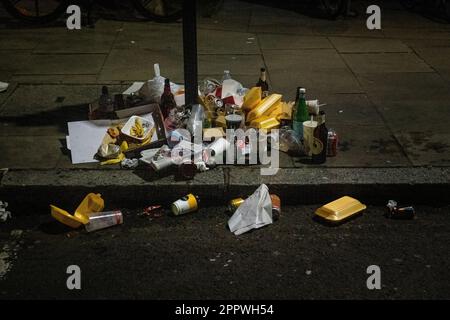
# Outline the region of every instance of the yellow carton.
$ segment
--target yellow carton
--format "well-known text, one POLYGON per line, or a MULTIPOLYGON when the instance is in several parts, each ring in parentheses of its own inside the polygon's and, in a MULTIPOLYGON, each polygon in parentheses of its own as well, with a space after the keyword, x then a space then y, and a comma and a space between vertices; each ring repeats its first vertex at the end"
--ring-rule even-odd
POLYGON ((345 220, 367 208, 366 206, 357 200, 348 196, 345 196, 327 204, 316 210, 315 214, 320 217, 330 222, 339 222, 345 220))
POLYGON ((272 94, 267 97, 261 101, 258 105, 247 114, 247 122, 251 122, 253 120, 271 112, 281 103, 282 95, 278 94, 272 94))
POLYGON ((270 116, 272 117, 266 116, 262 116, 256 119, 255 119, 250 123, 250 127, 269 130, 274 129, 279 127, 280 123, 275 116, 270 116))
POLYGON ((89 193, 80 204, 75 211, 73 215, 64 210, 50 204, 51 214, 53 218, 66 225, 73 228, 78 228, 83 224, 87 224, 89 221, 89 213, 100 212, 104 209, 104 201, 100 194, 89 193))
POLYGON ((261 98, 262 94, 261 87, 252 87, 247 93, 244 97, 244 101, 242 107, 245 111, 249 111, 254 108, 261 102, 261 98))

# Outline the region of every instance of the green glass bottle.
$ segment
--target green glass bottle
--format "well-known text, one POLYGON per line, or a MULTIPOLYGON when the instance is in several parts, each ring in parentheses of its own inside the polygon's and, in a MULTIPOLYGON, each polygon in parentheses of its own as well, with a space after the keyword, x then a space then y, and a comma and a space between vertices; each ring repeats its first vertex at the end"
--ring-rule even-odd
POLYGON ((307 108, 305 94, 306 96, 306 89, 304 88, 299 88, 298 95, 298 102, 293 114, 292 118, 293 122, 293 129, 302 139, 303 137, 303 122, 308 120, 309 118, 309 114, 307 108))

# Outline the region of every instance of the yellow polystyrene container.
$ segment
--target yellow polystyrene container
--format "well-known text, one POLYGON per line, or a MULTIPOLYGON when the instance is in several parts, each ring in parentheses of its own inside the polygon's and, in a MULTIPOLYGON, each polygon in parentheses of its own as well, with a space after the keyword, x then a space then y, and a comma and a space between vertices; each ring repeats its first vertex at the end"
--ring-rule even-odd
POLYGON ((261 101, 262 91, 261 87, 252 87, 247 93, 244 97, 244 101, 242 107, 245 111, 248 111, 256 107, 261 101))
POLYGON ((282 113, 282 107, 283 103, 279 103, 272 109, 270 109, 270 112, 265 112, 267 113, 263 114, 269 117, 274 117, 278 119, 281 117, 282 113))
POLYGON ((260 117, 265 114, 272 112, 276 107, 277 109, 277 105, 281 103, 282 95, 278 94, 273 94, 265 98, 253 109, 247 114, 247 122, 251 122, 251 121, 260 117))
POLYGON ((268 130, 277 128, 280 124, 276 117, 272 116, 273 117, 266 116, 262 116, 256 119, 255 119, 250 123, 250 127, 261 129, 265 129, 268 130))
POLYGON ((53 217, 60 222, 68 226, 73 228, 77 228, 89 222, 89 213, 100 212, 104 209, 104 200, 102 199, 100 194, 89 193, 83 200, 80 204, 75 211, 73 215, 64 210, 57 207, 53 205, 50 205, 52 218, 53 217))
POLYGON ((363 204, 358 200, 348 196, 344 196, 321 207, 315 211, 316 215, 328 221, 333 222, 339 222, 349 218, 365 209, 366 209, 366 205, 363 204))

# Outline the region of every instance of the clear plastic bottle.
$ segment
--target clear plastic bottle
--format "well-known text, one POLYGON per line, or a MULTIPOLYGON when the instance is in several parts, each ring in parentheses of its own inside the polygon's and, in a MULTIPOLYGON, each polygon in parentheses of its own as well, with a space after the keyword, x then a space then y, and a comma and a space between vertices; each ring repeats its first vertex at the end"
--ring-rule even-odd
POLYGON ((224 70, 224 73, 222 78, 222 82, 225 80, 232 79, 231 75, 229 70, 224 70))
POLYGON ((89 215, 89 223, 85 225, 86 231, 90 232, 110 227, 116 225, 123 224, 123 215, 120 210, 113 211, 93 213, 89 215))

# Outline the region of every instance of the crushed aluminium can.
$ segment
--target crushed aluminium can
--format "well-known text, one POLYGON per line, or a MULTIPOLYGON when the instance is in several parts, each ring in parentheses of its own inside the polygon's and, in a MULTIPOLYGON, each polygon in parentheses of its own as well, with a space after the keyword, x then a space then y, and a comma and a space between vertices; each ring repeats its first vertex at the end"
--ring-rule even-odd
POLYGON ((228 211, 232 213, 234 213, 237 209, 244 201, 244 199, 242 198, 235 198, 230 201, 228 205, 228 211))
MULTIPOLYGON (((274 194, 270 194, 271 199, 272 203, 272 216, 274 221, 278 220, 281 214, 281 202, 280 198, 276 195, 274 194)), ((244 198, 235 198, 230 201, 228 205, 228 211, 232 213, 233 213, 245 202, 244 198)))
POLYGON ((281 214, 281 202, 280 197, 274 194, 270 194, 271 199, 272 203, 272 213, 273 219, 274 221, 278 220, 281 214))
POLYGON ((398 203, 394 200, 389 200, 386 206, 387 206, 387 217, 393 219, 403 219, 401 220, 414 219, 415 217, 415 209, 411 206, 404 207, 398 208, 398 203))

